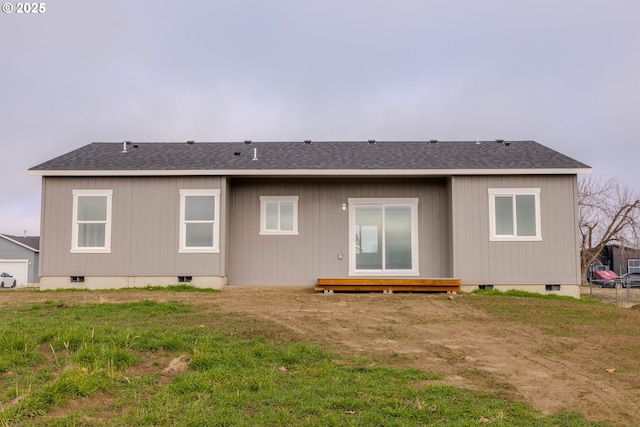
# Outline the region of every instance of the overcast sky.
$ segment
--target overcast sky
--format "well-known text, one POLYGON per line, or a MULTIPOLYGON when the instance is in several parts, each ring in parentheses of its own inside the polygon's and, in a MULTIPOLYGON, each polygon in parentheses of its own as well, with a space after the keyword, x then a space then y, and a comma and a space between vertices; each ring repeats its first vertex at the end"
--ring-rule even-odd
POLYGON ((16 1, 12 13, 0 13, 0 197, 0 233, 39 235, 41 177, 26 174, 30 167, 94 141, 131 141, 354 140, 470 140, 481 139, 534 140, 592 166, 594 175, 619 178, 623 183, 640 191, 640 3, 636 0, 481 0, 361 0, 154 1, 144 0, 77 1, 46 1, 44 14, 18 14, 16 1))

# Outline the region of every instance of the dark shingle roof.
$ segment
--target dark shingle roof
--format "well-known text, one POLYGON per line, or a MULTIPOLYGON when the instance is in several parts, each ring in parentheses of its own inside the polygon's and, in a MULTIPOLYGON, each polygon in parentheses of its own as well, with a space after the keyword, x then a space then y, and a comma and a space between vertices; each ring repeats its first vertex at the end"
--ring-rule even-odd
POLYGON ((589 167, 584 164, 533 141, 498 142, 494 141, 468 142, 440 141, 379 141, 372 143, 365 141, 315 141, 310 143, 298 142, 254 142, 247 144, 243 142, 183 143, 136 143, 128 145, 127 151, 123 153, 123 143, 92 143, 29 169, 46 175, 45 171, 146 171, 233 170, 239 172, 245 170, 306 170, 310 172, 325 170, 464 170, 511 169, 545 169, 584 169, 589 167), (258 160, 252 160, 256 148, 258 160))
POLYGON ((39 251, 39 245, 40 237, 36 236, 26 236, 22 237, 18 236, 13 236, 5 234, 0 234, 0 236, 7 238, 14 241, 35 251, 39 251))

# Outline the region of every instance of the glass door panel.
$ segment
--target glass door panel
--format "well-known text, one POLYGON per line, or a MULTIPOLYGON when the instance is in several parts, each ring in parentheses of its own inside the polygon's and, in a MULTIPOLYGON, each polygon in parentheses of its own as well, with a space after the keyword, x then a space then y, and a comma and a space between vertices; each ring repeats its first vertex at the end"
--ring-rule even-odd
POLYGON ((360 270, 371 269, 381 270, 383 268, 382 261, 382 210, 380 206, 357 206, 355 212, 355 237, 356 269, 360 270))
POLYGON ((412 263, 411 206, 386 206, 384 209, 384 243, 385 263, 384 268, 393 270, 400 269, 412 269, 412 263))

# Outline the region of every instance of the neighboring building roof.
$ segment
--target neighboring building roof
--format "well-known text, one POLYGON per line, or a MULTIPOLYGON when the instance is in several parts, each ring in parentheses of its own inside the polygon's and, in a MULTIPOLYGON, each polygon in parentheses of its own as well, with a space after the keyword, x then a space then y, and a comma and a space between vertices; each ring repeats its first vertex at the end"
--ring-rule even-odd
POLYGON ((4 234, 0 234, 0 238, 3 238, 35 252, 39 252, 39 248, 40 236, 23 236, 25 237, 13 236, 4 234))
POLYGON ((41 175, 92 175, 213 174, 231 175, 308 174, 315 175, 344 173, 349 174, 368 174, 375 170, 385 174, 449 175, 454 174, 559 173, 572 174, 591 171, 589 166, 533 141, 498 141, 461 142, 445 141, 311 141, 284 142, 142 143, 93 143, 31 168, 30 173, 41 175))

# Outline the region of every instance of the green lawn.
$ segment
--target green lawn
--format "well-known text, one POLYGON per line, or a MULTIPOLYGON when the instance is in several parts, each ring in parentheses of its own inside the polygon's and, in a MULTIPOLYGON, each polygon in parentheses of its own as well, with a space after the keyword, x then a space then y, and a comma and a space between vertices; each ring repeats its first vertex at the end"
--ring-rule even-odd
MULTIPOLYGON (((442 385, 435 373, 375 366, 366 359, 350 359, 326 352, 320 344, 284 340, 275 325, 257 324, 255 320, 174 302, 161 303, 148 300, 117 304, 110 303, 66 305, 55 300, 61 293, 52 293, 50 302, 10 307, 0 312, 0 426, 323 426, 407 426, 416 425, 459 426, 594 426, 577 413, 566 413, 544 416, 524 403, 505 400, 494 395, 442 385), (169 361, 184 355, 187 363, 184 371, 166 372, 169 361)), ((489 309, 507 315, 513 303, 496 303, 488 295, 489 309)))

